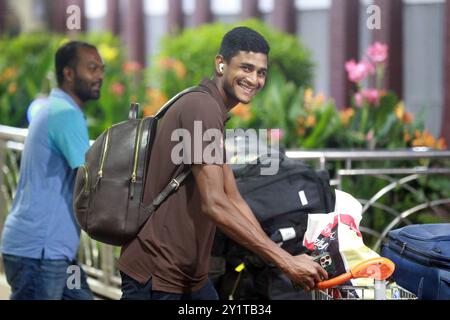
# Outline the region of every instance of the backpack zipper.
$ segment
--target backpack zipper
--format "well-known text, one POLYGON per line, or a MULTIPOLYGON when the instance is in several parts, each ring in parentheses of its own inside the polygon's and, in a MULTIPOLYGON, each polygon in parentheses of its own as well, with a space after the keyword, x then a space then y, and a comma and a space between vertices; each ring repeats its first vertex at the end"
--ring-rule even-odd
POLYGON ((133 169, 131 180, 134 184, 136 182, 137 172, 138 161, 140 145, 142 133, 143 118, 142 120, 140 120, 137 131, 137 134, 135 144, 135 152, 133 169))
POLYGON ((141 119, 138 125, 137 132, 136 130, 135 151, 134 160, 133 171, 131 176, 130 197, 132 200, 134 196, 134 184, 136 183, 137 179, 137 171, 139 155, 140 146, 142 135, 142 130, 144 119, 141 119))
POLYGON ((100 167, 98 174, 98 182, 103 176, 103 168, 106 155, 108 148, 109 141, 110 129, 108 129, 107 132, 105 140, 105 144, 103 150, 101 158, 100 167))

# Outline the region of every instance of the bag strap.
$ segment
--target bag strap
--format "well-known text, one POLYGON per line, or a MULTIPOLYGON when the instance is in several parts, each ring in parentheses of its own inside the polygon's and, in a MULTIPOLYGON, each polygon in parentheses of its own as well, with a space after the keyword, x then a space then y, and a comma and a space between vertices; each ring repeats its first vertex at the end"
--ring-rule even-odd
POLYGON ((171 106, 178 100, 183 96, 189 93, 196 92, 201 92, 207 94, 211 94, 211 93, 208 87, 201 85, 197 86, 196 86, 188 88, 180 92, 163 105, 154 117, 157 120, 161 119, 171 106))
MULTIPOLYGON (((175 178, 171 180, 155 199, 154 199, 150 205, 144 208, 144 214, 149 216, 144 219, 148 220, 153 213, 160 205, 164 201, 174 192, 178 190, 179 187, 188 176, 192 172, 190 167, 184 171, 175 178)), ((207 94, 211 94, 210 90, 206 86, 200 85, 201 86, 191 87, 179 93, 171 99, 159 110, 155 116, 155 119, 158 121, 178 99, 187 94, 193 92, 201 92, 207 94)))
POLYGON ((153 200, 151 204, 144 209, 144 214, 149 216, 149 217, 145 219, 148 219, 151 215, 160 205, 163 201, 167 199, 169 195, 178 190, 179 187, 191 172, 190 168, 183 172, 170 182, 157 197, 153 200))

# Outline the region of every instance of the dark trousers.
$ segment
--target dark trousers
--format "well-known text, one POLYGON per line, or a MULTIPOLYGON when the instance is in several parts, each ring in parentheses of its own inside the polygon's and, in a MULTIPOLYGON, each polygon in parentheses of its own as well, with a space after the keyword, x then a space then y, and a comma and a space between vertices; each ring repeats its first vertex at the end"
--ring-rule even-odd
POLYGON ((195 292, 183 294, 178 294, 159 291, 152 290, 152 283, 151 278, 147 283, 143 285, 138 282, 121 271, 122 285, 122 300, 218 300, 218 295, 214 287, 209 279, 205 285, 199 290, 195 292))

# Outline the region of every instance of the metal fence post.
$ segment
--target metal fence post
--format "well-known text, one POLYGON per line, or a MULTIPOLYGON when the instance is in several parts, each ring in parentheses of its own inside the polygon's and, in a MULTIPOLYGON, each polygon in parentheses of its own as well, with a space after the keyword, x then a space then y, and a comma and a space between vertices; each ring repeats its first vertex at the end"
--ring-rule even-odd
POLYGON ((101 245, 101 267, 103 274, 103 284, 107 286, 111 285, 111 281, 113 274, 114 259, 113 252, 114 247, 103 243, 101 245))
MULTIPOLYGON (((2 191, 4 187, 4 180, 3 169, 5 164, 6 150, 6 143, 4 140, 0 140, 0 240, 1 242, 3 228, 5 219, 6 219, 7 210, 6 205, 6 200, 2 191)), ((2 259, 0 259, 0 273, 3 273, 3 266, 2 259)))

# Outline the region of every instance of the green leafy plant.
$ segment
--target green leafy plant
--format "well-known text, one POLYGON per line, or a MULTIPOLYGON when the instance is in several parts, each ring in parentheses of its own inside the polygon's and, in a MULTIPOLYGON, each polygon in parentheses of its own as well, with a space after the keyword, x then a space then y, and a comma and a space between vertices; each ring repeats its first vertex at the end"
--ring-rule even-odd
POLYGON ((415 118, 411 113, 407 112, 404 103, 392 92, 382 88, 387 51, 387 46, 377 43, 368 49, 368 55, 372 59, 359 62, 351 61, 347 62, 346 67, 350 81, 354 82, 356 91, 351 93, 353 95, 352 104, 343 110, 337 110, 332 100, 328 99, 321 93, 315 95, 312 89, 300 86, 286 77, 279 69, 270 70, 266 86, 254 99, 250 106, 239 105, 231 111, 235 116, 229 123, 229 127, 256 128, 277 128, 281 130, 282 143, 289 148, 315 149, 320 148, 341 148, 374 149, 378 148, 395 149, 422 146, 438 149, 446 149, 446 144, 444 138, 436 139, 424 128, 424 121, 423 114, 415 118), (368 83, 377 83, 375 88, 363 86, 363 80, 368 79, 368 83))
POLYGON ((299 87, 293 82, 288 81, 281 72, 273 70, 271 73, 264 90, 256 96, 250 105, 239 105, 231 110, 233 116, 227 126, 231 128, 235 127, 246 128, 259 128, 280 129, 280 134, 281 144, 286 147, 291 148, 296 148, 301 147, 306 149, 315 148, 322 148, 326 147, 331 136, 340 124, 337 112, 331 100, 326 100, 323 94, 319 94, 315 96, 312 90, 299 87))
POLYGON ((57 46, 59 41, 44 34, 37 34, 32 36, 23 36, 12 39, 5 38, 0 41, 0 76, 0 123, 19 127, 23 127, 27 126, 27 119, 26 114, 27 108, 31 101, 41 93, 48 92, 52 81, 50 71, 53 66, 53 52, 57 46))

